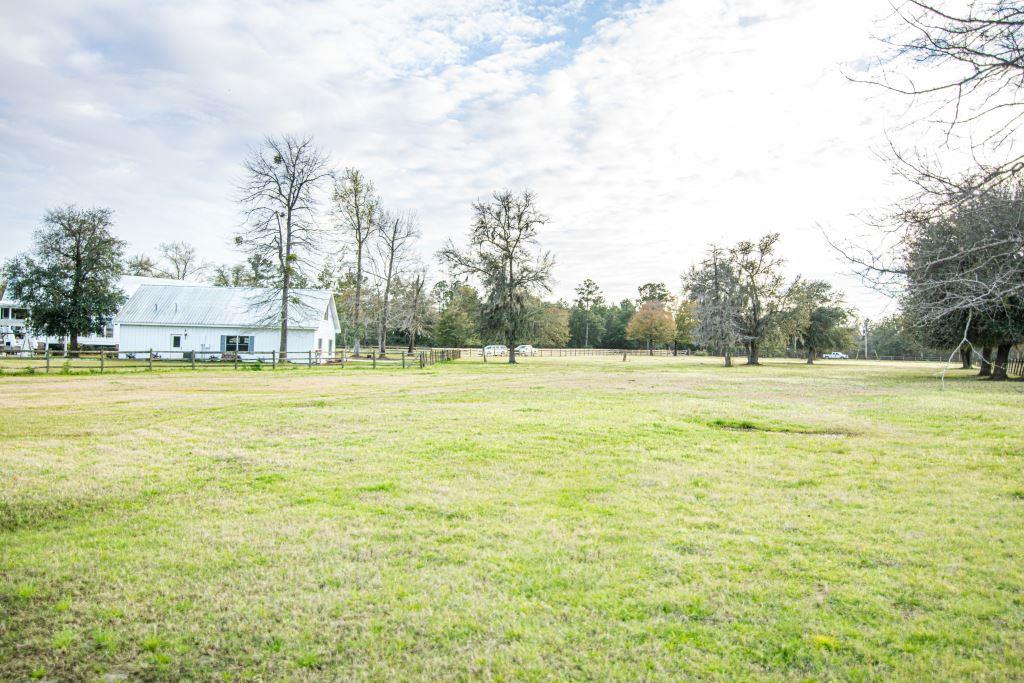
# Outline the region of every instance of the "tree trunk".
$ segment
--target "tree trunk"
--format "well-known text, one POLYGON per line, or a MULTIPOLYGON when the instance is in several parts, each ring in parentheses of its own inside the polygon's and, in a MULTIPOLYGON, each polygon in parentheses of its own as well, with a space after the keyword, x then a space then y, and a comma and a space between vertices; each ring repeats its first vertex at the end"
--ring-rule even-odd
POLYGON ((759 365, 759 346, 757 342, 752 341, 748 343, 748 354, 747 365, 759 365))
POLYGON ((392 253, 388 267, 387 278, 383 295, 379 340, 379 354, 382 356, 386 355, 387 327, 389 302, 390 298, 390 288, 393 276, 393 270, 394 254, 392 253))
POLYGON ((283 276, 282 285, 281 318, 281 328, 279 344, 279 350, 282 360, 286 359, 287 349, 288 322, 289 312, 289 300, 290 278, 289 267, 291 266, 286 265, 283 276))
POLYGON ((672 355, 677 357, 678 353, 678 347, 677 343, 673 340, 672 349, 672 355))
POLYGON ((71 351, 75 351, 77 352, 79 348, 78 339, 79 336, 77 331, 71 331, 70 336, 69 347, 71 351))
POLYGON ((968 346, 961 346, 959 353, 962 365, 962 369, 972 369, 972 349, 968 346))
POLYGON ((508 364, 516 364, 515 348, 515 344, 514 340, 510 339, 507 341, 508 351, 508 364))
POLYGON ((977 376, 989 377, 992 373, 992 366, 991 362, 992 354, 992 348, 988 346, 982 348, 982 358, 980 362, 980 370, 977 376))
POLYGON ((653 357, 653 352, 652 341, 650 338, 647 341, 647 346, 648 354, 653 357))
MULTIPOLYGON (((362 240, 361 238, 357 240, 356 271, 356 282, 354 302, 354 334, 353 355, 358 358, 360 354, 360 347, 362 331, 361 324, 361 295, 362 291, 361 287, 362 275, 362 240)), ((361 224, 356 228, 361 231, 361 224)))
POLYGON ((997 348, 995 359, 992 365, 991 376, 991 380, 996 381, 1006 380, 1008 376, 1009 355, 1012 348, 1012 344, 1000 344, 997 348))
POLYGON ((589 310, 586 314, 585 329, 585 333, 584 348, 589 348, 589 310))
POLYGON ((815 354, 815 350, 812 348, 808 348, 807 353, 807 357, 806 361, 809 366, 814 363, 815 354))
POLYGON ((409 330, 409 336, 408 353, 411 354, 414 352, 415 344, 415 340, 416 334, 414 330, 409 330))
POLYGON ((730 351, 727 349, 724 354, 724 363, 725 367, 732 367, 732 359, 730 351))

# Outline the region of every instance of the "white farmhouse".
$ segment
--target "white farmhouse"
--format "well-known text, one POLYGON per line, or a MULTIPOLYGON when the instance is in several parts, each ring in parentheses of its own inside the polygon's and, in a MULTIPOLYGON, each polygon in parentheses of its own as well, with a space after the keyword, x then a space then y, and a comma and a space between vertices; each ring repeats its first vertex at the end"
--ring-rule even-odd
MULTIPOLYGON (((119 335, 119 355, 147 353, 152 350, 163 358, 183 358, 195 355, 198 360, 228 353, 244 357, 267 356, 279 348, 280 337, 279 312, 279 292, 271 289, 162 285, 146 284, 139 287, 114 319, 119 335)), ((322 359, 333 355, 340 326, 332 293, 327 290, 305 290, 292 290, 289 308, 288 357, 301 360, 301 354, 311 354, 322 359)))

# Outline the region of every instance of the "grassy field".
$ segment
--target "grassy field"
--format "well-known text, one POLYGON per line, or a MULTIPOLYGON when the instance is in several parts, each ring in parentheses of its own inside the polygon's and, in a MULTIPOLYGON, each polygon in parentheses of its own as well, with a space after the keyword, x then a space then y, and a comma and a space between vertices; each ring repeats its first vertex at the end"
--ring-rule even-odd
POLYGON ((707 359, 528 359, 519 367, 464 361, 421 370, 188 371, 0 377, 0 678, 285 679, 584 679, 775 678, 1020 679, 1024 671, 1024 385, 981 383, 958 369, 940 392, 935 366, 845 362, 724 369, 707 359))

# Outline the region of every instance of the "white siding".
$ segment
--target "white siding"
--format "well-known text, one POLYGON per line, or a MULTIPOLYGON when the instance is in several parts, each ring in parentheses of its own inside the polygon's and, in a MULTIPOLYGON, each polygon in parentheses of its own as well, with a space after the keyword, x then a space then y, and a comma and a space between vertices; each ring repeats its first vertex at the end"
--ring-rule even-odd
MULTIPOLYGON (((196 351, 221 352, 221 335, 242 335, 255 337, 252 352, 267 353, 279 349, 280 333, 277 329, 261 329, 226 327, 196 327, 188 328, 153 325, 142 325, 122 323, 120 327, 119 350, 121 354, 147 352, 151 349, 165 358, 181 358, 183 352, 196 351), (173 351, 171 346, 173 334, 182 336, 182 349, 173 351)), ((316 351, 315 330, 289 330, 288 339, 288 354, 316 351)), ((328 345, 324 342, 325 352, 328 345)))

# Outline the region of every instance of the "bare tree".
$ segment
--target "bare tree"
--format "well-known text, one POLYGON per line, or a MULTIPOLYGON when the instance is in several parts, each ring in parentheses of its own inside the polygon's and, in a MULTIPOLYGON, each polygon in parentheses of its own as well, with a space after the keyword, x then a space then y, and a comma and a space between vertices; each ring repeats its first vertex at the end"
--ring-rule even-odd
POLYGON ((182 241, 160 243, 157 248, 162 260, 157 269, 161 276, 176 280, 184 280, 193 279, 202 275, 210 269, 210 265, 200 259, 197 249, 192 244, 182 241))
POLYGON ((515 344, 532 330, 536 309, 531 300, 533 293, 548 290, 554 262, 550 252, 534 252, 538 246, 537 229, 549 219, 537 209, 535 194, 527 189, 518 195, 507 189, 493 193, 491 202, 477 201, 474 205, 474 219, 467 249, 458 249, 450 240, 438 255, 456 275, 473 276, 479 280, 486 292, 481 321, 485 331, 500 335, 508 348, 508 363, 515 364, 515 344))
POLYGON ((399 283, 399 294, 396 304, 400 327, 408 334, 408 353, 414 352, 417 336, 427 331, 433 311, 429 299, 429 294, 427 290, 427 274, 425 269, 421 268, 412 273, 411 276, 399 283))
POLYGON ((316 147, 311 137, 298 138, 286 135, 279 138, 267 137, 261 146, 252 150, 244 163, 245 177, 240 189, 239 201, 244 215, 244 228, 236 234, 235 242, 250 258, 259 257, 273 261, 276 270, 275 289, 279 294, 280 307, 276 317, 280 325, 279 351, 286 354, 292 281, 305 267, 321 242, 321 232, 317 224, 318 190, 332 176, 328 156, 316 147))
MULTIPOLYGON (((986 187, 1018 174, 1024 169, 1024 157, 1012 152, 1013 140, 1024 118, 1024 9, 1018 0, 972 0, 952 9, 949 3, 924 0, 904 0, 893 6, 892 30, 880 39, 887 49, 866 78, 854 78, 908 98, 917 121, 907 126, 916 139, 925 130, 938 128, 948 146, 969 149, 981 170, 971 177, 976 187, 986 187), (1006 157, 1000 161, 983 161, 988 157, 1006 157)), ((915 154, 897 150, 893 145, 894 161, 911 180, 931 190, 939 189, 947 195, 951 184, 932 164, 924 163, 915 154)))
POLYGON ((386 354, 387 331, 392 321, 391 299, 396 278, 403 273, 409 264, 412 255, 411 250, 420 234, 415 213, 380 210, 376 222, 378 226, 378 234, 371 260, 373 274, 377 281, 380 298, 380 308, 378 318, 378 351, 381 356, 386 354))
POLYGON ((894 7, 894 29, 882 39, 887 51, 863 80, 907 98, 912 121, 894 134, 909 134, 917 142, 938 131, 941 137, 926 151, 904 147, 892 139, 888 156, 894 173, 909 184, 909 194, 891 208, 865 221, 876 239, 827 237, 869 285, 894 297, 912 293, 915 320, 934 329, 941 319, 960 318, 965 326, 959 340, 967 343, 966 318, 984 310, 994 298, 1018 296, 1023 283, 1012 255, 1024 252, 1024 236, 1012 211, 994 210, 994 202, 980 200, 1019 192, 1024 159, 1013 147, 1024 116, 1024 7, 1016 0, 971 0, 956 7, 926 0, 905 0, 894 7), (949 172, 938 153, 947 149, 971 160, 968 170, 949 172))
POLYGON ((355 290, 353 304, 353 323, 355 327, 353 352, 357 357, 360 353, 360 344, 364 333, 363 312, 363 292, 364 270, 369 253, 370 246, 378 231, 377 218, 380 202, 372 182, 357 169, 347 167, 341 177, 335 181, 332 196, 332 213, 337 228, 349 241, 354 250, 355 266, 355 290))
POLYGON ((728 252, 716 246, 712 246, 701 263, 692 267, 684 278, 684 286, 690 296, 696 303, 696 339, 698 343, 723 356, 725 367, 732 367, 732 350, 741 341, 740 322, 742 301, 740 291, 738 274, 728 252))

